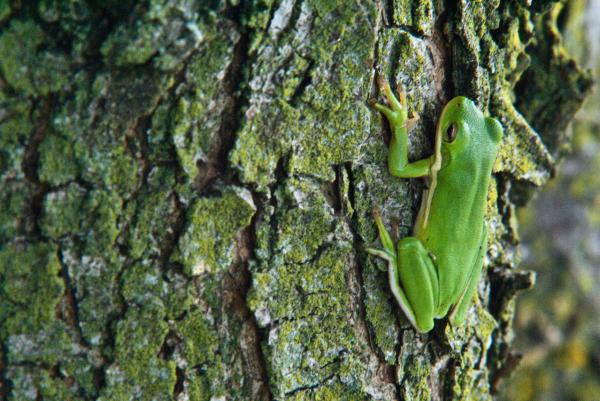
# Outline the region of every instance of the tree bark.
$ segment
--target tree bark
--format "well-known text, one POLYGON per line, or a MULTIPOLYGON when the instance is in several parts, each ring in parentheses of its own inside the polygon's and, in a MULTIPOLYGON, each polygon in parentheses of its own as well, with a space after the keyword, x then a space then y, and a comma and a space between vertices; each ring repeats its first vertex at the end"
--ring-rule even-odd
POLYGON ((564 51, 556 24, 562 6, 548 1, 372 1, 258 0, 65 2, 48 0, 39 2, 0 2, 0 323, 0 395, 8 400, 168 400, 395 400, 488 399, 518 358, 510 352, 515 291, 532 286, 533 275, 518 269, 515 209, 551 176, 568 138, 564 130, 592 83, 564 51), (489 247, 483 275, 465 326, 454 328, 441 319, 430 334, 415 333, 393 300, 379 261, 367 256, 363 248, 377 240, 371 212, 376 206, 401 237, 410 233, 423 188, 421 181, 391 178, 386 167, 388 127, 367 102, 377 96, 376 73, 405 88, 410 110, 421 117, 410 137, 410 157, 430 155, 435 124, 443 105, 455 95, 466 95, 504 124, 505 136, 494 171, 488 204, 489 247))

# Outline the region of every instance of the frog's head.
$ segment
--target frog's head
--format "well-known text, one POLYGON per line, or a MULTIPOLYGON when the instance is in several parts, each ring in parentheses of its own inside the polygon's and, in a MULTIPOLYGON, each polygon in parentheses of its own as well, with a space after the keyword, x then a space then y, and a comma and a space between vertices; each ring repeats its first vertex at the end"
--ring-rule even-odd
POLYGON ((479 149, 483 148, 495 150, 502 138, 503 134, 503 130, 500 124, 496 119, 489 117, 485 117, 477 107, 474 102, 465 97, 460 96, 452 99, 445 107, 440 118, 438 128, 438 134, 441 139, 441 144, 442 152, 448 154, 452 157, 467 151, 479 149))

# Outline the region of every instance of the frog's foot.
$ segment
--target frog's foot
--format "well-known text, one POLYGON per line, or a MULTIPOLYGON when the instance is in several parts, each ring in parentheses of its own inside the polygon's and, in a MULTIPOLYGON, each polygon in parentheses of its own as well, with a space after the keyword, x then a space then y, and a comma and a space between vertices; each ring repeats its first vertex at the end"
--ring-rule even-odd
POLYGON ((380 239, 384 249, 366 248, 366 251, 372 255, 380 257, 388 262, 388 264, 396 264, 396 252, 394 244, 392 239, 385 227, 382 220, 378 209, 374 209, 373 214, 377 227, 380 239))
MULTIPOLYGON (((413 111, 412 117, 407 119, 404 125, 407 130, 411 130, 416 124, 419 120, 420 116, 413 111)), ((404 91, 401 85, 397 85, 396 90, 399 96, 401 105, 406 108, 406 96, 404 91)))
POLYGON ((398 129, 406 129, 409 124, 414 124, 414 118, 409 120, 407 115, 406 98, 404 93, 400 88, 398 89, 399 97, 398 99, 392 91, 389 84, 382 76, 378 76, 378 84, 380 89, 385 95, 389 105, 389 107, 379 103, 372 103, 373 107, 385 115, 389 122, 393 132, 397 132, 398 129))

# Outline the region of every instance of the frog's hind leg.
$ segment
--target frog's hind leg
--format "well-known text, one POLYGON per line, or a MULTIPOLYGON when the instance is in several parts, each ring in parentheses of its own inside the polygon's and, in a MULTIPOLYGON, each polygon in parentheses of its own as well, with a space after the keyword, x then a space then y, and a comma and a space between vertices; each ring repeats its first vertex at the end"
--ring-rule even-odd
POLYGON ((380 215, 378 211, 374 210, 373 212, 380 239, 384 249, 367 248, 366 251, 372 255, 380 257, 388 262, 388 269, 387 269, 391 291, 403 311, 411 323, 415 328, 417 327, 413 310, 407 298, 399 284, 398 271, 397 266, 398 260, 396 250, 392 239, 390 235, 387 231, 383 223, 380 215))
POLYGON ((421 332, 428 332, 433 328, 439 297, 439 281, 436 267, 429 253, 419 239, 412 237, 407 237, 399 241, 397 248, 398 259, 397 268, 394 272, 389 272, 390 284, 398 302, 415 328, 421 332))
POLYGON ((434 325, 433 321, 439 299, 439 288, 437 272, 429 253, 418 239, 414 237, 407 237, 398 242, 397 248, 393 245, 393 240, 385 228, 379 214, 375 211, 374 215, 383 249, 366 248, 367 252, 382 258, 388 262, 388 275, 390 288, 397 302, 412 325, 420 332, 430 331, 434 325))
POLYGON ((389 263, 395 263, 396 259, 396 253, 393 241, 390 235, 387 231, 384 225, 379 212, 376 208, 373 212, 373 216, 375 220, 381 242, 384 248, 383 250, 372 248, 367 248, 366 251, 371 254, 380 257, 385 260, 389 263))

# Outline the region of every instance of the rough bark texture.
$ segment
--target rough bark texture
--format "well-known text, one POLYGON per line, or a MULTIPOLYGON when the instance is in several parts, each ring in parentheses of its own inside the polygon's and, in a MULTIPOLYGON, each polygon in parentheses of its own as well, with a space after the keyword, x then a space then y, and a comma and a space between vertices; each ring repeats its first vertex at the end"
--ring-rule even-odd
POLYGON ((560 8, 547 1, 456 1, 179 0, 46 2, 0 1, 0 342, 0 394, 8 400, 100 399, 105 400, 368 400, 487 399, 515 361, 510 352, 514 292, 532 285, 531 274, 517 270, 515 207, 550 176, 565 140, 565 128, 591 83, 565 53, 555 24, 560 8), (376 95, 375 72, 405 87, 411 109, 422 117, 411 134, 411 157, 429 155, 435 122, 444 103, 455 95, 466 95, 502 121, 506 132, 490 190, 488 216, 490 243, 485 272, 465 326, 454 329, 441 320, 429 335, 419 335, 411 328, 391 298, 385 276, 362 248, 377 239, 370 211, 377 206, 402 236, 409 233, 423 187, 419 181, 393 179, 386 170, 386 126, 367 101, 376 95))
MULTIPOLYGON (((523 351, 523 357, 514 373, 501 389, 502 401, 560 401, 564 400, 595 401, 600 399, 600 174, 600 92, 596 89, 586 100, 572 123, 573 137, 572 146, 567 157, 561 162, 559 173, 526 208, 519 210, 519 216, 523 265, 539 273, 535 291, 528 291, 517 299, 514 349, 523 351)), ((566 46, 582 64, 591 69, 595 77, 600 77, 600 0, 576 0, 569 2, 561 12, 559 22, 566 46)))

